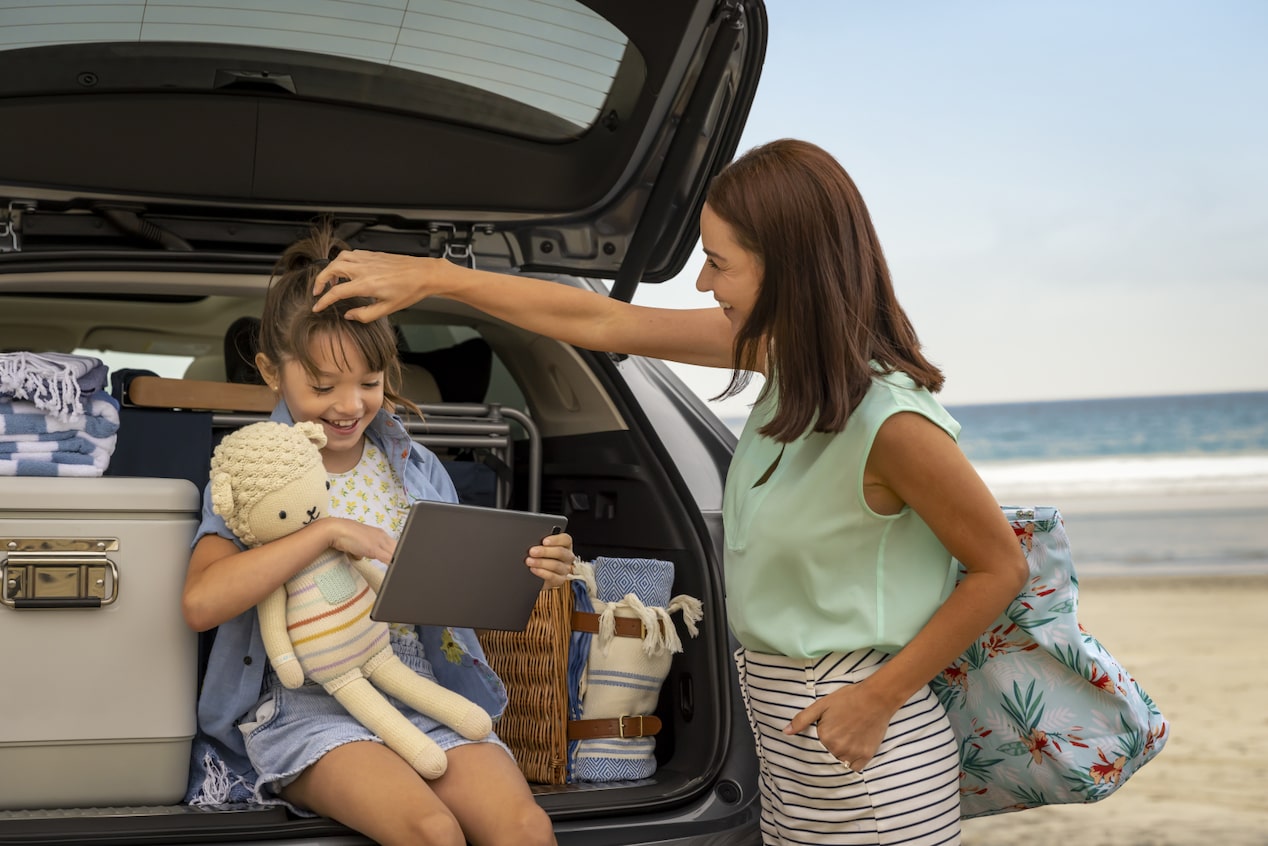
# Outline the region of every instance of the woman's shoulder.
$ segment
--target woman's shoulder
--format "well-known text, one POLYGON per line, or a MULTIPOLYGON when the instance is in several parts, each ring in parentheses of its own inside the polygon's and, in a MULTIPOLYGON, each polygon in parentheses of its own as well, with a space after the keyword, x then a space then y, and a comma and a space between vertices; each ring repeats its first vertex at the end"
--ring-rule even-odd
POLYGON ((877 425, 894 414, 905 411, 914 412, 928 418, 954 436, 958 435, 960 426, 929 389, 917 384, 907 373, 900 371, 877 372, 873 377, 870 387, 858 409, 864 416, 874 419, 877 425))
POLYGON ((869 399, 874 397, 882 401, 890 401, 900 403, 922 403, 928 400, 937 401, 927 389, 919 385, 906 373, 900 370, 884 372, 878 370, 873 376, 871 385, 867 395, 869 399))

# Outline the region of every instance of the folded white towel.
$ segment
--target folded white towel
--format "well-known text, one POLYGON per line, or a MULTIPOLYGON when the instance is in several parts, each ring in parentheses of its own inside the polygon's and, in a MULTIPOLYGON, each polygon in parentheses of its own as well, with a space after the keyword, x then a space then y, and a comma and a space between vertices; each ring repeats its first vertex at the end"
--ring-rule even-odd
POLYGON ((0 354, 0 396, 32 401, 37 408, 62 421, 84 414, 83 397, 104 388, 107 372, 104 362, 94 357, 70 354, 15 352, 0 354))

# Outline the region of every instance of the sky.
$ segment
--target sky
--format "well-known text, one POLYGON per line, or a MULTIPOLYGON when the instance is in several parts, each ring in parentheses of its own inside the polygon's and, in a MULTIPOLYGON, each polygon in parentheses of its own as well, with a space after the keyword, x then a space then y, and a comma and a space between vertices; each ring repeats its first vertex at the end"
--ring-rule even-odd
MULTIPOLYGON (((765 66, 737 153, 779 137, 801 137, 827 148, 851 174, 868 204, 902 302, 930 357, 948 377, 941 401, 956 404, 1255 390, 1268 390, 1268 54, 1268 3, 1261 0, 1008 0, 766 0, 769 28, 765 66)), ((714 299, 693 289, 703 257, 698 252, 679 276, 662 284, 640 286, 635 303, 669 307, 712 307, 714 299)), ((725 388, 730 372, 674 365, 686 383, 707 399, 725 388)), ((724 416, 744 415, 760 381, 750 391, 711 407, 724 416)))

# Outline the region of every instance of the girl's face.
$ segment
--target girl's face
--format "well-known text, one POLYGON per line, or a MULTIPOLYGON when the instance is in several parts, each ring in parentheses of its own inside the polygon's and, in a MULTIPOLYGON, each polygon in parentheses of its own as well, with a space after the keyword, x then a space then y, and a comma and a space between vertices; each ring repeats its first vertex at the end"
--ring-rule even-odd
POLYGON ((354 344, 344 342, 342 337, 317 336, 313 341, 309 354, 319 373, 313 377, 299 360, 286 360, 279 369, 268 365, 267 360, 261 361, 261 372, 286 403, 295 422, 312 421, 322 425, 328 440, 322 452, 326 468, 331 472, 345 472, 355 466, 361 457, 366 429, 384 403, 384 372, 370 371, 364 357, 354 344))
POLYGON ((734 236, 732 227, 720 218, 706 202, 700 217, 701 241, 707 259, 697 279, 696 288, 702 292, 711 292, 731 323, 733 331, 740 327, 752 311, 761 285, 763 269, 760 258, 740 245, 734 236))

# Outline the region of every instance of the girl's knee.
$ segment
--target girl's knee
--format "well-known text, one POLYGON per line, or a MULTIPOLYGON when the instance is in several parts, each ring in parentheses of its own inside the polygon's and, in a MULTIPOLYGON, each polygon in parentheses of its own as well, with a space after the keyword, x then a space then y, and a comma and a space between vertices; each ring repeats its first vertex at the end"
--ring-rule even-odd
POLYGON ((467 840, 457 820, 448 811, 420 811, 409 816, 405 829, 405 836, 400 842, 404 844, 418 844, 422 846, 465 846, 467 840))
POLYGON ((519 809, 516 820, 512 821, 512 826, 511 830, 517 834, 518 839, 505 841, 509 843, 523 844, 521 846, 555 846, 556 842, 551 821, 547 813, 537 803, 533 802, 519 809))

